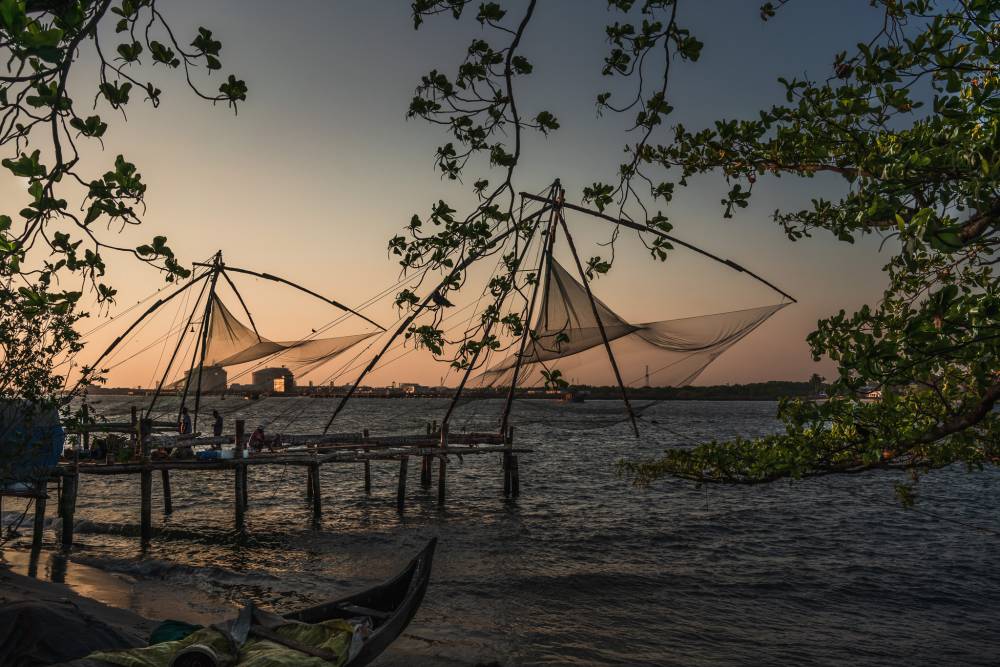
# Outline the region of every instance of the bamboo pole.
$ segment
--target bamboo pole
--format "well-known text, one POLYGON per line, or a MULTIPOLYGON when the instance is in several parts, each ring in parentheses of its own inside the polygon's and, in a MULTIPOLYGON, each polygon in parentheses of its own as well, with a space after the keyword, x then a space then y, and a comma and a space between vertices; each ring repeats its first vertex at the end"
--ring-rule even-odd
MULTIPOLYGON (((623 226, 644 233, 649 233, 686 248, 727 266, 738 272, 745 273, 794 303, 798 303, 796 299, 760 276, 731 260, 720 257, 685 241, 654 228, 621 218, 617 218, 583 207, 562 201, 557 203, 560 207, 587 214, 614 224, 623 226)), ((548 204, 556 203, 550 198, 543 198, 529 193, 521 192, 520 196, 535 201, 548 204)))
POLYGON ((153 409, 160 395, 179 352, 186 334, 190 328, 199 303, 208 284, 207 280, 202 286, 200 290, 185 324, 179 335, 175 346, 167 365, 164 370, 147 410, 146 417, 150 418, 153 409))
MULTIPOLYGON (((309 289, 288 280, 272 274, 253 271, 249 270, 225 265, 220 262, 220 266, 224 267, 225 271, 232 271, 254 276, 268 280, 285 284, 308 294, 346 312, 351 313, 377 327, 381 330, 385 331, 384 327, 360 313, 334 300, 323 296, 309 289)), ((203 263, 195 263, 194 266, 213 266, 203 263)))
MULTIPOLYGON (((501 419, 500 434, 506 433, 509 423, 509 419, 528 339, 531 335, 531 320, 543 282, 547 283, 547 278, 551 265, 551 258, 556 229, 556 218, 559 202, 557 201, 551 208, 543 250, 540 255, 535 284, 525 314, 524 330, 522 334, 509 389, 506 397, 501 419)), ((508 450, 503 457, 504 492, 505 497, 510 495, 511 488, 510 481, 510 466, 511 454, 508 450)), ((560 182, 557 178, 549 192, 555 195, 561 192, 560 182)))
MULTIPOLYGON (((547 275, 555 234, 555 217, 557 210, 557 206, 553 206, 550 210, 550 215, 547 227, 548 236, 545 240, 545 245, 539 259, 536 280, 529 303, 525 312, 525 323, 519 346, 510 387, 506 397, 501 420, 500 433, 504 432, 508 424, 519 375, 523 360, 527 341, 531 333, 531 319, 543 280, 543 270, 547 275)), ((553 193, 560 187, 558 178, 552 186, 553 193)))
POLYGON ((197 425, 199 414, 201 395, 202 382, 204 371, 204 364, 207 351, 207 347, 211 314, 211 309, 214 303, 216 287, 219 273, 221 272, 221 249, 216 255, 216 270, 212 277, 206 305, 204 319, 202 325, 202 332, 201 351, 198 369, 198 378, 196 387, 194 416, 192 428, 192 432, 197 432, 197 425))
POLYGON ((258 343, 262 341, 261 337, 258 331, 251 313, 248 308, 241 294, 232 280, 225 272, 223 269, 221 273, 223 277, 227 282, 233 291, 242 307, 254 332, 258 339, 258 343))
POLYGON ((590 288, 589 281, 575 247, 573 240, 561 211, 558 211, 557 217, 564 231, 568 245, 578 270, 582 283, 584 287, 600 332, 606 352, 608 356, 636 437, 640 436, 635 415, 630 402, 618 365, 611 348, 607 333, 594 297, 590 288))
MULTIPOLYGON (((442 420, 442 427, 448 424, 453 412, 457 406, 467 382, 475 368, 486 342, 489 338, 495 319, 490 319, 485 326, 483 334, 470 362, 463 375, 446 412, 442 420)), ((526 255, 539 225, 532 225, 530 234, 525 240, 523 249, 518 257, 516 266, 519 270, 526 255)), ((514 284, 512 279, 511 286, 496 297, 493 306, 493 310, 499 316, 503 303, 513 290, 514 284)))
MULTIPOLYGON (((360 385, 363 380, 374 368, 398 337, 404 333, 416 318, 426 307, 438 290, 454 279, 485 252, 490 250, 517 230, 516 225, 493 239, 479 251, 472 251, 462 262, 458 263, 446 277, 432 290, 427 295, 401 324, 389 338, 381 349, 370 361, 341 400, 324 429, 324 434, 328 431, 333 422, 360 385)), ((527 221, 540 216, 551 208, 546 206, 525 220, 527 221)))
MULTIPOLYGON (((93 370, 97 369, 99 364, 148 316, 162 306, 189 288, 197 282, 207 277, 207 273, 195 279, 192 280, 166 297, 158 300, 153 304, 141 315, 118 337, 106 348, 89 369, 93 370)), ((86 371, 72 391, 66 397, 67 401, 73 397, 87 375, 86 371)))

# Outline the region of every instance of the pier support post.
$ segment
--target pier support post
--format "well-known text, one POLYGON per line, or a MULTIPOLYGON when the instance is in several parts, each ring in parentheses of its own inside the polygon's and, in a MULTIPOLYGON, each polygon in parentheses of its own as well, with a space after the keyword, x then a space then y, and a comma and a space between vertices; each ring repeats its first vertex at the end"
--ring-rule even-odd
MULTIPOLYGON (((371 468, 370 461, 366 459, 364 462, 364 482, 365 494, 371 496, 371 468)), ((363 431, 363 439, 366 440, 369 438, 369 431, 366 427, 363 431)), ((366 447, 363 451, 367 454, 370 450, 366 447)))
POLYGON ((397 491, 397 509, 400 513, 404 512, 405 502, 406 482, 409 456, 403 455, 400 460, 400 464, 399 477, 397 491))
MULTIPOLYGON (((447 461, 447 454, 442 454, 439 459, 438 484, 438 503, 443 505, 446 497, 446 483, 447 461)), ((440 447, 446 451, 448 444, 448 423, 442 423, 440 433, 440 447)))
POLYGON ((143 547, 148 546, 151 540, 151 509, 152 487, 152 473, 150 469, 144 467, 140 474, 141 513, 140 518, 140 533, 141 543, 143 547))
POLYGON ((510 497, 513 492, 513 457, 511 451, 513 444, 513 427, 509 427, 508 431, 504 434, 505 438, 504 446, 507 451, 504 452, 503 459, 504 490, 505 497, 510 497))
POLYGON ((161 481, 163 496, 163 510, 164 514, 172 514, 172 493, 170 475, 170 471, 165 468, 161 470, 161 481))
POLYGON ((35 513, 34 518, 32 544, 32 552, 41 549, 47 500, 47 484, 44 479, 36 483, 35 513))
POLYGON ((149 445, 147 439, 143 437, 140 424, 136 418, 136 408, 132 406, 132 419, 136 441, 141 451, 140 493, 141 497, 140 532, 141 544, 143 548, 147 547, 151 540, 152 471, 150 465, 149 445))
MULTIPOLYGON (((82 441, 82 449, 88 453, 90 449, 89 412, 88 406, 85 402, 82 407, 82 422, 83 426, 82 441)), ((79 458, 78 453, 75 458, 77 462, 79 458)))
POLYGON ((242 463, 243 455, 243 444, 244 420, 236 420, 235 446, 234 455, 238 462, 234 469, 234 493, 235 527, 237 531, 241 533, 245 532, 245 510, 246 506, 245 471, 246 466, 242 463))
POLYGON ((519 463, 517 454, 511 457, 512 472, 511 489, 512 496, 516 498, 519 496, 520 485, 519 476, 519 463))
POLYGON ((431 457, 425 455, 421 457, 421 472, 420 479, 421 487, 425 489, 429 489, 432 483, 431 466, 431 457))
POLYGON ((322 496, 319 476, 320 464, 314 462, 309 465, 309 469, 310 485, 312 489, 312 526, 315 528, 321 528, 321 511, 322 513, 321 500, 322 496))
MULTIPOLYGON (((432 458, 429 456, 421 456, 421 466, 420 483, 422 488, 429 489, 432 483, 432 458)), ((428 421, 426 428, 427 435, 430 436, 434 435, 435 429, 434 424, 428 421)))
POLYGON ((63 522, 62 527, 62 548, 67 551, 72 547, 74 535, 74 524, 75 510, 79 478, 78 474, 73 474, 65 477, 63 488, 63 493, 61 499, 62 506, 61 513, 63 522))
POLYGON ((311 506, 313 499, 314 492, 313 485, 313 479, 311 473, 311 471, 307 469, 306 490, 306 504, 311 506))

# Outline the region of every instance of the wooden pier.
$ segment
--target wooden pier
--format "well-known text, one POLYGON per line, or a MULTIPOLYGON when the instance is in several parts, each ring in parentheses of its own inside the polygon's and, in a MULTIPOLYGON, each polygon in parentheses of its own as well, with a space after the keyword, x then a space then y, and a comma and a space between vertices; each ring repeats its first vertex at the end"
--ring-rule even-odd
POLYGON ((138 475, 140 488, 139 524, 141 545, 148 546, 152 538, 152 477, 159 470, 163 497, 163 513, 170 514, 174 507, 170 471, 233 471, 234 529, 241 533, 246 532, 246 515, 251 497, 249 469, 259 466, 297 466, 304 469, 307 501, 310 508, 310 525, 318 529, 322 523, 321 465, 364 465, 364 494, 371 494, 371 465, 378 462, 399 463, 396 500, 397 511, 405 512, 407 472, 411 457, 421 462, 421 487, 429 490, 433 484, 433 461, 438 461, 437 501, 442 505, 446 502, 448 461, 450 456, 501 455, 504 496, 517 498, 520 488, 517 464, 518 455, 532 450, 513 447, 513 429, 505 433, 450 433, 446 425, 429 424, 425 433, 409 435, 371 436, 368 432, 316 435, 283 435, 273 451, 248 452, 244 420, 236 421, 234 435, 218 437, 188 437, 154 433, 162 424, 139 424, 134 410, 131 423, 119 424, 87 425, 74 430, 85 447, 92 433, 129 433, 135 459, 124 462, 80 461, 77 446, 68 461, 62 463, 32 489, 19 492, 0 492, 0 496, 32 497, 35 502, 33 549, 40 548, 48 500, 54 482, 58 498, 59 515, 62 519, 61 547, 69 550, 73 543, 73 524, 80 479, 84 475, 138 475), (233 445, 232 458, 173 458, 166 452, 206 445, 212 446, 233 445))

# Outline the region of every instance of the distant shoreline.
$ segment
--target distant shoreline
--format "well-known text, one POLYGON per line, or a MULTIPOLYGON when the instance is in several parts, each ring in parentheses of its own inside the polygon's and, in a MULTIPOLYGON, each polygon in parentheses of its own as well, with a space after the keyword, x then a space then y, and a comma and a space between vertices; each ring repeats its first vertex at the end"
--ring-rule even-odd
MULTIPOLYGON (((631 400, 692 401, 696 400, 715 401, 776 401, 782 398, 816 398, 816 385, 806 382, 772 381, 746 384, 674 387, 630 387, 628 391, 631 400)), ((620 400, 620 393, 617 387, 575 386, 571 388, 556 390, 528 389, 517 392, 517 399, 565 401, 578 400, 620 400)), ((348 389, 344 387, 299 387, 295 392, 281 393, 263 393, 228 392, 205 395, 223 396, 228 400, 305 397, 324 398, 342 398, 348 389)), ((415 391, 403 391, 393 388, 369 388, 354 394, 353 399, 381 399, 452 398, 453 387, 428 387, 415 391)), ((140 389, 91 387, 88 393, 93 396, 130 396, 140 398, 153 393, 152 389, 140 389)), ((506 391, 491 390, 467 390, 464 395, 466 399, 504 398, 506 391)))

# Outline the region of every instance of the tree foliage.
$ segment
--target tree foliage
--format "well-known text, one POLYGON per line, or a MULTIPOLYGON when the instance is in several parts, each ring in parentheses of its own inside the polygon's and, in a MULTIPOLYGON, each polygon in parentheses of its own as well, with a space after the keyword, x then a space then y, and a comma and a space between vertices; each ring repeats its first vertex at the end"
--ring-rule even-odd
MULTIPOLYGON (((151 77, 177 70, 198 97, 235 108, 246 99, 246 84, 232 75, 211 84, 216 92, 206 92, 195 82, 200 70, 209 76, 221 67, 221 44, 207 28, 199 28, 189 43, 174 33, 155 0, 0 0, 0 52, 5 67, 0 74, 0 147, 3 169, 26 186, 24 202, 5 202, 9 208, 0 215, 0 399, 22 399, 43 409, 61 402, 73 355, 82 348, 78 324, 87 314, 80 306, 87 293, 101 309, 112 303, 117 292, 107 277, 105 260, 109 252, 124 253, 163 271, 168 281, 186 277, 189 272, 178 262, 163 235, 134 248, 117 245, 114 238, 121 230, 141 224, 147 186, 137 165, 119 154, 100 167, 94 159, 82 159, 86 143, 102 148, 114 116, 124 118, 129 105, 145 103, 158 107, 164 93, 151 77), (91 62, 95 70, 73 74, 91 62)), ((84 369, 83 382, 99 380, 100 369, 84 369)))
MULTIPOLYGON (((650 228, 669 231, 668 217, 652 206, 668 208, 674 192, 696 174, 719 173, 725 182, 721 214, 730 218, 749 205, 758 179, 831 174, 842 179, 845 194, 833 200, 816 197, 806 209, 775 211, 774 218, 792 242, 822 231, 850 244, 861 235, 880 234, 892 255, 885 267, 887 283, 882 299, 851 314, 842 311, 823 320, 808 338, 814 357, 834 359, 840 370, 828 387, 829 401, 785 400, 778 409, 784 432, 764 438, 709 443, 692 449, 673 449, 657 460, 627 464, 627 471, 641 484, 668 474, 701 482, 751 483, 889 468, 907 470, 914 480, 928 470, 956 463, 977 467, 996 461, 1000 421, 994 407, 1000 395, 1000 297, 994 268, 1000 235, 1000 0, 871 0, 882 16, 858 45, 833 55, 827 79, 779 78, 786 98, 750 119, 720 119, 697 130, 669 122, 673 107, 669 88, 671 67, 697 61, 704 45, 681 24, 683 0, 607 0, 616 21, 605 26, 609 46, 602 73, 632 83, 633 94, 619 104, 609 91, 595 94, 598 112, 632 115, 628 154, 612 182, 597 181, 583 190, 583 198, 622 217, 638 208, 650 228), (881 390, 881 401, 861 399, 871 389, 881 390)), ((515 223, 512 174, 520 158, 522 130, 557 131, 559 122, 548 112, 527 113, 517 108, 515 83, 534 69, 519 51, 533 19, 534 1, 511 19, 505 3, 479 3, 475 19, 486 28, 452 77, 435 70, 422 80, 409 112, 444 127, 450 140, 436 152, 436 165, 447 178, 457 179, 480 153, 506 176, 497 188, 481 177, 473 185, 483 204, 463 219, 441 201, 425 223, 419 217, 389 245, 405 269, 450 267, 515 223)), ((435 13, 461 18, 473 3, 461 0, 418 0, 412 4, 416 26, 435 13)), ((665 259, 672 247, 640 233, 654 258, 665 259)), ((770 21, 790 0, 763 3, 760 18, 770 21)), ((525 327, 526 313, 495 310, 482 319, 515 318, 525 327)), ((419 337, 439 335, 436 321, 413 333, 419 337)), ((611 263, 598 257, 590 262, 607 270, 611 263)), ((900 496, 911 501, 913 488, 903 486, 900 496)), ((457 366, 471 362, 460 353, 457 366)), ((502 279, 518 282, 510 271, 502 279)))

